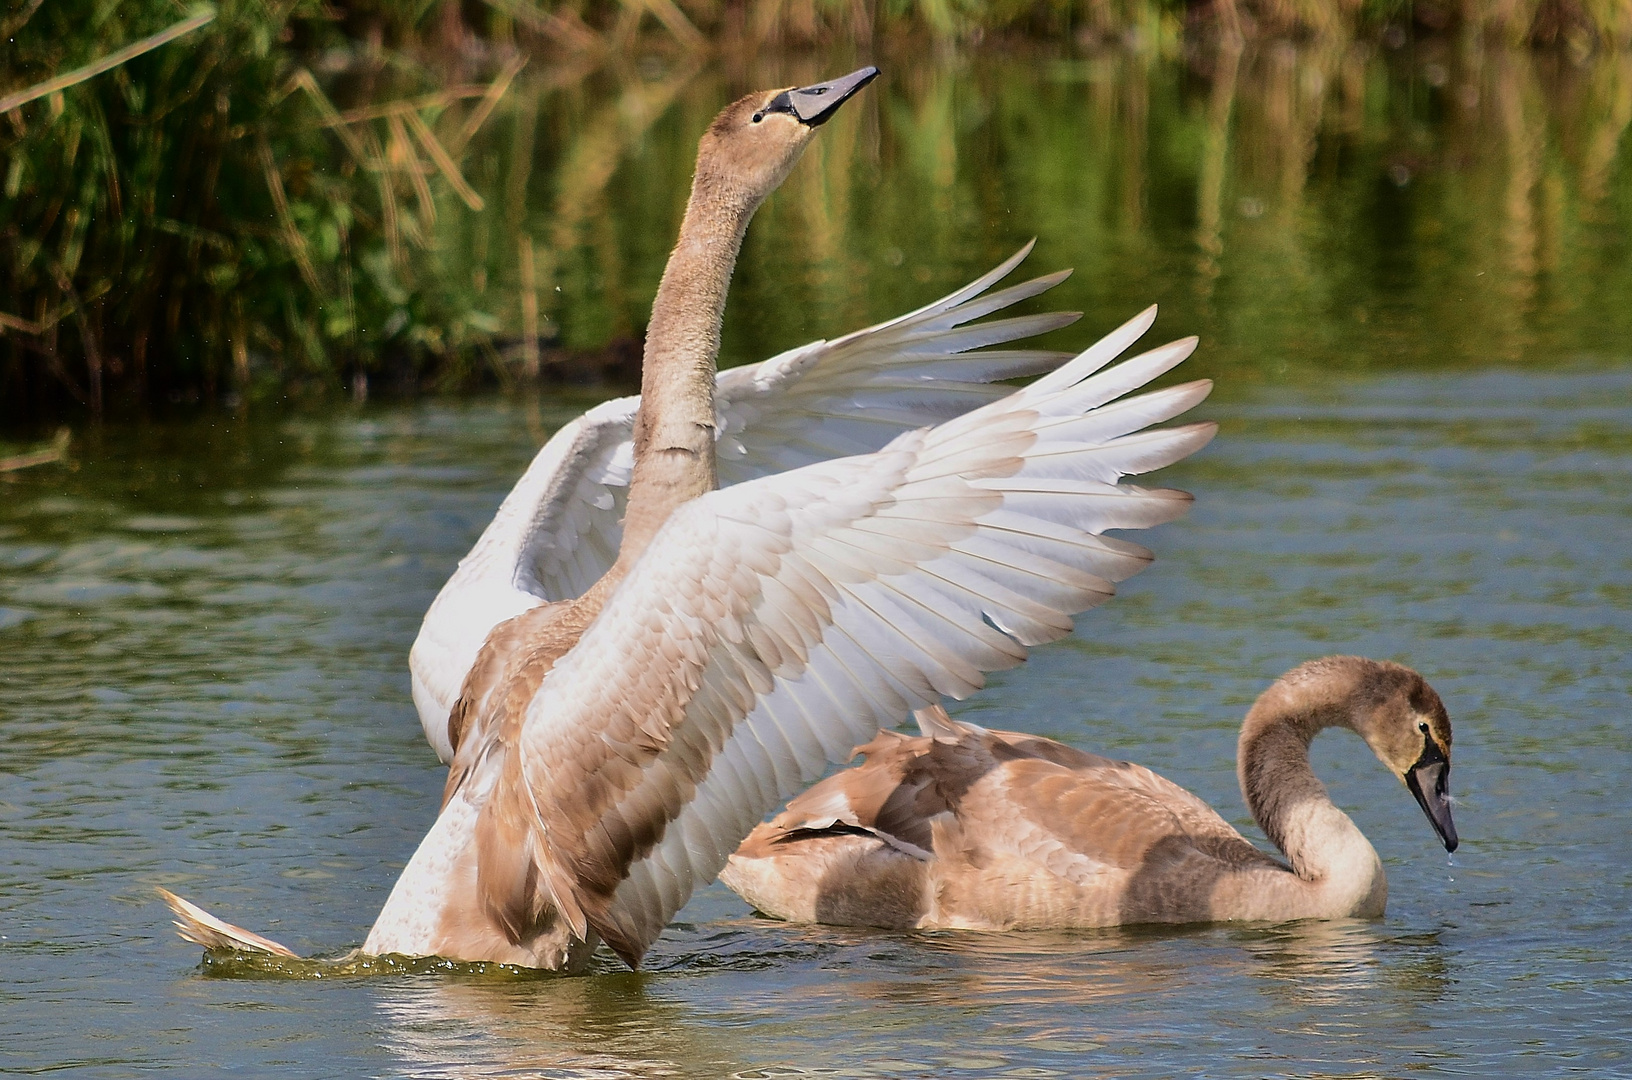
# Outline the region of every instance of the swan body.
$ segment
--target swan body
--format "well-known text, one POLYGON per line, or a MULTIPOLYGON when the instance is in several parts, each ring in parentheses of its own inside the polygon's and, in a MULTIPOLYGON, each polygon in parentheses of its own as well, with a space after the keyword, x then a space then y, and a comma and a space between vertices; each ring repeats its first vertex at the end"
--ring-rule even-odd
POLYGON ((1210 385, 1187 384, 1108 404, 1184 359, 1195 345, 1183 340, 1091 376, 1149 324, 1149 312, 1062 368, 1009 397, 931 429, 909 432, 873 454, 824 462, 705 494, 678 507, 572 648, 510 675, 532 690, 478 710, 455 755, 441 817, 400 878, 363 950, 448 955, 557 967, 594 934, 634 964, 697 885, 711 880, 764 813, 814 779, 865 735, 945 696, 963 697, 982 686, 982 672, 1016 665, 1032 647, 1069 633, 1072 615, 1110 597, 1113 584, 1147 565, 1148 551, 1100 535, 1105 528, 1147 527, 1184 513, 1187 495, 1119 486, 1119 477, 1176 461, 1212 438, 1212 424, 1144 431, 1201 401, 1210 385))
MULTIPOLYGON (((760 819, 874 731, 982 685, 985 672, 1020 664, 1030 648, 1069 634, 1074 614, 1095 606, 1152 559, 1143 547, 1102 536, 1107 529, 1146 528, 1183 515, 1190 496, 1118 483, 1181 459, 1210 441, 1215 424, 1151 429, 1198 404, 1211 389, 1204 380, 1128 397, 1191 355, 1195 339, 1178 341, 1109 367, 1154 321, 1152 308, 1028 386, 936 425, 911 427, 872 452, 823 460, 719 488, 715 356, 726 285, 751 212, 787 173, 822 118, 876 73, 867 69, 825 85, 748 96, 723 111, 702 139, 690 203, 655 302, 632 437, 627 506, 614 562, 579 596, 529 607, 491 629, 465 675, 445 728, 452 757, 440 815, 398 879, 360 951, 575 968, 601 940, 633 967, 698 884, 711 880, 760 819)), ((265 941, 172 903, 186 937, 265 952, 265 941)), ((504 519, 513 525, 530 517, 523 498, 504 519)))
POLYGON ((866 764, 836 774, 792 801, 778 817, 757 827, 730 860, 721 879, 761 911, 791 921, 915 928, 1007 929, 1381 916, 1386 902, 1387 880, 1375 850, 1349 818, 1333 805, 1308 764, 1308 743, 1326 726, 1355 730, 1414 793, 1449 851, 1458 844, 1446 793, 1451 731, 1444 705, 1420 675, 1402 666, 1349 657, 1330 657, 1296 667, 1264 692, 1246 718, 1239 747, 1239 773, 1246 802, 1263 830, 1288 857, 1285 863, 1254 846, 1197 797, 1142 766, 1100 757, 1041 737, 984 729, 937 716, 924 725, 937 733, 915 738, 883 731, 859 750, 866 764))

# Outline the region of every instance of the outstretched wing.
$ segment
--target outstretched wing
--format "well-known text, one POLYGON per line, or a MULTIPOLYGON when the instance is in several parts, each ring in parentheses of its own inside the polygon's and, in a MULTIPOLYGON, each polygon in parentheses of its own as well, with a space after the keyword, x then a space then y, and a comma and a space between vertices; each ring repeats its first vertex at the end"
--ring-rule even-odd
MULTIPOLYGON (((902 432, 937 423, 1002 397, 1012 389, 994 382, 1054 369, 1070 355, 1033 349, 969 352, 1070 325, 1079 315, 1057 312, 967 324, 1058 285, 1068 270, 988 293, 1030 253, 1031 243, 982 278, 917 311, 830 342, 818 341, 760 363, 720 373, 717 396, 719 476, 726 486, 830 458, 876 450, 902 432)), ((486 637, 496 625, 543 602, 571 599, 587 590, 615 563, 632 466, 632 431, 638 396, 605 402, 564 427, 541 449, 480 538, 432 603, 410 655, 414 697, 428 738, 445 761, 451 752, 446 732, 448 714, 486 637)))
POLYGON ((970 351, 1046 333, 1077 321, 1079 313, 1053 312, 974 323, 979 319, 1046 291, 1068 278, 1070 271, 1060 271, 988 294, 987 290, 1014 270, 1032 249, 1034 240, 992 271, 955 292, 909 314, 832 341, 818 341, 754 365, 722 372, 718 379, 719 474, 722 487, 833 458, 872 452, 903 432, 945 421, 1010 394, 1000 380, 1039 374, 1070 360, 1070 353, 1035 350, 970 351))
POLYGON ((762 816, 878 730, 945 696, 962 698, 982 686, 985 672, 1020 664, 1029 647, 1069 634, 1072 615, 1100 603, 1152 558, 1145 549, 1100 535, 1106 529, 1148 527, 1183 515, 1191 499, 1181 492, 1119 486, 1119 478, 1171 464, 1208 442, 1212 424, 1145 431, 1202 401, 1211 385, 1201 381, 1107 404, 1165 372, 1192 352, 1194 338, 1165 346, 1090 378, 1151 325, 1153 308, 1055 372, 995 403, 934 428, 905 433, 874 454, 822 463, 712 493, 677 510, 578 644, 550 673, 529 705, 519 747, 526 782, 514 797, 527 800, 536 823, 530 857, 557 907, 579 932, 592 927, 625 959, 635 963, 697 884, 710 880, 762 816))

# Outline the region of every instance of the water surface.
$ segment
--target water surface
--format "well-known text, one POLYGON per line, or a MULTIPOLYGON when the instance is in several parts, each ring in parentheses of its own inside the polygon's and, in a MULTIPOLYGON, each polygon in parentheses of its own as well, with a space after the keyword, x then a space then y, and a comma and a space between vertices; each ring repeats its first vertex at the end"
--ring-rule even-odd
POLYGON ((1346 650, 1413 662, 1441 689, 1456 723, 1454 788, 1463 847, 1449 862, 1410 798, 1352 739, 1330 734, 1317 743, 1317 767, 1384 855, 1392 881, 1389 915, 1379 922, 1076 934, 920 935, 785 926, 756 918, 718 885, 697 896, 636 975, 617 970, 579 979, 404 973, 317 982, 235 977, 172 936, 151 888, 162 883, 304 951, 337 953, 359 942, 400 866, 432 818, 442 775, 408 704, 403 657, 425 603, 544 429, 567 413, 496 401, 349 412, 314 420, 107 432, 73 474, 13 481, 3 518, 6 775, 0 811, 4 975, 0 1035, 11 1069, 79 1068, 96 1075, 248 1065, 267 1075, 799 1075, 987 1076, 1394 1075, 1420 1066, 1472 1076, 1611 1075, 1623 1068, 1632 948, 1625 796, 1632 604, 1632 439, 1625 424, 1632 369, 1345 378, 1209 409, 1224 427, 1215 447, 1168 477, 1201 495, 1193 516, 1154 535, 1158 564, 1024 669, 1001 675, 964 713, 1143 761, 1199 792, 1246 828, 1232 770, 1237 717, 1269 678, 1309 655, 1346 650))

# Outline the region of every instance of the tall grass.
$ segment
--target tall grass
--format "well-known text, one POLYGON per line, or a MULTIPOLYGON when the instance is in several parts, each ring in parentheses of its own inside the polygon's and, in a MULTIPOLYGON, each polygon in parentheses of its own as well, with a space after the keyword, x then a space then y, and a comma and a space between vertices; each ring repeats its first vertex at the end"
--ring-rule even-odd
POLYGON ((1446 31, 1501 44, 1566 42, 1577 48, 1625 46, 1632 37, 1632 0, 638 0, 485 0, 507 29, 512 25, 568 51, 625 48, 642 30, 665 35, 688 48, 705 39, 755 47, 830 45, 840 41, 859 43, 916 35, 943 45, 991 38, 1105 41, 1155 33, 1164 27, 1246 38, 1291 35, 1316 38, 1361 37, 1390 25, 1446 31))
MULTIPOLYGON (((347 44, 315 1, 227 0, 210 27, 7 114, 0 135, 4 182, 0 216, 0 374, 12 414, 44 406, 64 393, 96 412, 121 396, 139 400, 281 391, 356 378, 389 360, 405 372, 448 362, 489 338, 496 324, 444 274, 432 240, 441 202, 477 201, 442 142, 469 141, 462 124, 487 87, 449 84, 444 76, 395 55, 338 84, 342 98, 384 105, 343 119, 301 60, 347 44), (398 97, 417 107, 390 107, 398 97)), ((8 46, 7 77, 26 85, 160 30, 175 14, 167 5, 59 1, 33 9, 8 46)))

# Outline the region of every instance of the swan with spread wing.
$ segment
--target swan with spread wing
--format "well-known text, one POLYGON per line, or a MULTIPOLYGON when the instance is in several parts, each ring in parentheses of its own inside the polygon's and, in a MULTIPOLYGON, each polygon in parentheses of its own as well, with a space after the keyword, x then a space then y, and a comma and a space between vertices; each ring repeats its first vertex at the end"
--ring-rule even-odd
MULTIPOLYGON (((634 966, 696 886, 711 879, 763 816, 866 738, 917 710, 980 688, 984 673, 1022 663, 1029 648, 1069 634, 1073 615, 1101 602, 1152 558, 1143 547, 1102 535, 1108 529, 1145 528, 1183 515, 1189 496, 1118 483, 1186 457, 1214 435, 1211 423, 1152 430, 1203 400, 1211 386, 1203 381, 1127 397, 1189 356, 1196 342, 1189 338, 1107 367, 1151 326, 1153 308, 1030 385, 931 427, 917 422, 873 452, 805 464, 719 488, 715 358, 726 287, 749 217, 793 165, 819 123, 877 72, 869 68, 828 84, 750 95, 725 109, 702 138, 691 200, 653 309, 633 430, 627 502, 615 560, 586 590, 491 623, 466 667, 444 729, 452 759, 440 814, 399 878, 360 951, 495 961, 544 968, 578 968, 600 939, 634 966)), ((184 936, 213 948, 282 949, 174 897, 184 936)), ((496 580, 516 584, 516 567, 542 565, 515 541, 496 580)), ((527 524, 530 495, 512 507, 517 536, 549 535, 527 524)), ((572 545, 538 549, 571 561, 572 545)), ((1001 306, 1003 294, 957 301, 1001 306)), ((831 442, 808 450, 817 459, 835 452, 831 442)), ((562 575, 564 597, 583 583, 562 575)), ((438 678, 460 678, 458 658, 438 678)))

